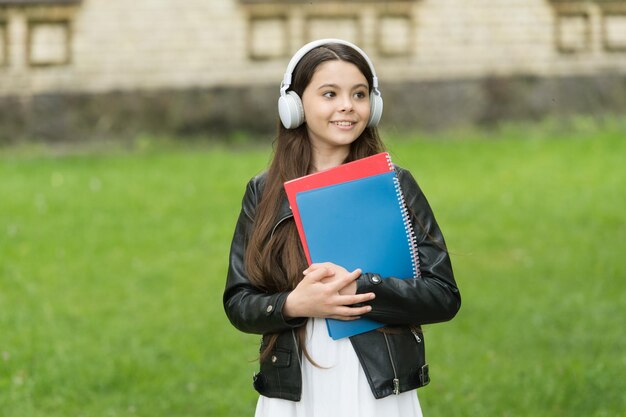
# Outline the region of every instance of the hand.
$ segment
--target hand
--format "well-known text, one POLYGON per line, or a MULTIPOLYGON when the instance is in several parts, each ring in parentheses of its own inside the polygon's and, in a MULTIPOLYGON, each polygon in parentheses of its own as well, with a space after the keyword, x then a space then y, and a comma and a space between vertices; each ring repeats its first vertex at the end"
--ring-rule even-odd
MULTIPOLYGON (((336 277, 342 277, 350 273, 344 268, 340 266, 330 262, 324 263, 315 263, 309 266, 304 272, 305 275, 314 271, 321 268, 326 268, 335 274, 331 277, 324 278, 322 282, 330 282, 336 277)), ((356 294, 357 285, 356 284, 356 279, 350 281, 347 285, 339 290, 339 295, 352 295, 356 294)), ((358 271, 357 279, 362 272, 359 268, 353 272, 358 271)))
POLYGON ((356 294, 356 285, 355 280, 362 274, 359 269, 349 272, 343 268, 333 264, 328 263, 324 264, 315 264, 305 270, 304 278, 289 295, 286 300, 283 312, 286 318, 303 317, 313 317, 330 318, 342 320, 351 320, 358 319, 361 315, 371 311, 371 306, 350 307, 354 304, 367 302, 374 298, 374 293, 356 294), (353 283, 354 287, 353 293, 349 294, 349 289, 353 283))

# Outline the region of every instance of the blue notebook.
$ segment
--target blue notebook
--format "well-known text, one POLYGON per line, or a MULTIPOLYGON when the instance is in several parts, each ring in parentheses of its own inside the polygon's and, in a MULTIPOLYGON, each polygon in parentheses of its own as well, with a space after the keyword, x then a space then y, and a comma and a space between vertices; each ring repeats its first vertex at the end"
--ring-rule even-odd
MULTIPOLYGON (((332 262, 351 271, 359 267, 365 272, 377 273, 384 277, 410 278, 419 276, 417 252, 413 233, 395 171, 297 193, 296 200, 311 259, 313 263, 332 262)), ((362 318, 354 321, 346 321, 327 319, 328 332, 334 340, 376 329, 384 325, 369 319, 362 318)))

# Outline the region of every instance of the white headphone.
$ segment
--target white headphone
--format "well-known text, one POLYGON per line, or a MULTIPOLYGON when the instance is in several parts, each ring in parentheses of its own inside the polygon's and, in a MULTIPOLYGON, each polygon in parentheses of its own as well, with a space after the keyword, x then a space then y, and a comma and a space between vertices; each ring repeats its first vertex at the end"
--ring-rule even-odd
POLYGON ((370 94, 370 115, 367 126, 374 127, 378 124, 382 115, 383 107, 383 101, 378 86, 378 81, 374 67, 371 61, 364 51, 352 43, 339 39, 321 39, 307 44, 297 51, 291 59, 287 67, 280 89, 280 96, 278 102, 278 108, 280 119, 284 127, 288 129, 294 129, 301 125, 304 121, 304 112, 301 99, 295 91, 287 91, 291 85, 292 79, 292 74, 296 66, 303 56, 312 50, 323 45, 335 43, 349 46, 361 54, 368 64, 373 76, 371 93, 370 94))

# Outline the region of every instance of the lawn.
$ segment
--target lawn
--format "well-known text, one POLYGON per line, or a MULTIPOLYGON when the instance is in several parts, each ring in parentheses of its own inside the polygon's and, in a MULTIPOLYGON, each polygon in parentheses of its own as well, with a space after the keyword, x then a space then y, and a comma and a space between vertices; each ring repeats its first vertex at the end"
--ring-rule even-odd
MULTIPOLYGON (((230 240, 247 180, 267 166, 270 146, 187 146, 159 143, 134 149, 67 152, 25 147, 0 149, 0 417, 141 416, 149 417, 252 416, 257 397, 250 384, 258 348, 258 336, 239 333, 226 321, 221 302, 230 240)), ((622 323, 626 314, 626 164, 626 123, 616 118, 599 121, 581 118, 570 123, 548 122, 536 125, 508 125, 492 131, 469 130, 431 135, 390 132, 389 149, 395 162, 410 169, 426 193, 446 237, 464 303, 454 321, 425 328, 432 383, 418 392, 425 416, 464 416, 603 417, 626 416, 626 337, 622 323)))

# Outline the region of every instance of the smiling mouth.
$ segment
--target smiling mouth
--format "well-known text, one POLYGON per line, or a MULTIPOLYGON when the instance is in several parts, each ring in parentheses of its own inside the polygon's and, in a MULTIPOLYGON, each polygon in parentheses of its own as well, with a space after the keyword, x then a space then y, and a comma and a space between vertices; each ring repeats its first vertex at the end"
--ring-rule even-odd
POLYGON ((346 127, 351 126, 355 124, 356 124, 356 122, 346 121, 334 121, 332 123, 338 126, 342 126, 346 127))

